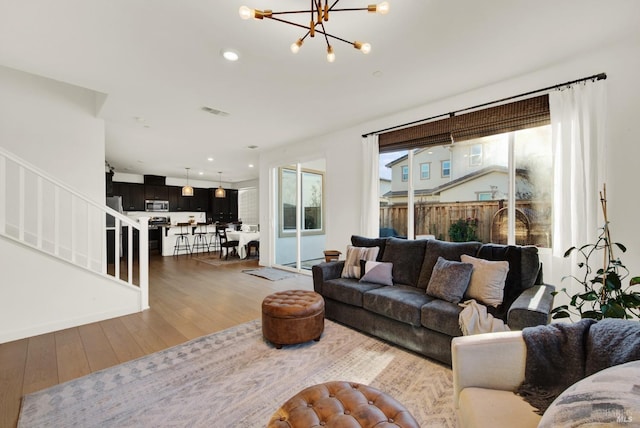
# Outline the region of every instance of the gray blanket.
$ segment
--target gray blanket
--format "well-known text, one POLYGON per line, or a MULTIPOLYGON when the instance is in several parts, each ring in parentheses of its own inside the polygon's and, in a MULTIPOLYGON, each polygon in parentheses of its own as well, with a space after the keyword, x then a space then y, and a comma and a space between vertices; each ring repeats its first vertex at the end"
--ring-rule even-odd
POLYGON ((640 324, 636 321, 613 319, 606 319, 598 322, 586 319, 573 324, 560 323, 523 329, 523 336, 527 349, 525 379, 516 392, 534 407, 542 414, 556 397, 574 383, 592 374, 609 367, 640 359, 640 324))

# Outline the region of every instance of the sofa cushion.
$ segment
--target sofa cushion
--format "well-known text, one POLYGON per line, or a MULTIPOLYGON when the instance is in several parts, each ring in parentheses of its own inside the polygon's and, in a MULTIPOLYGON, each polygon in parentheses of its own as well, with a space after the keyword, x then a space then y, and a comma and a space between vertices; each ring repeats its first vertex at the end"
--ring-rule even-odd
POLYGON ((460 392, 457 413, 459 426, 468 428, 523 427, 536 427, 542 417, 535 413, 535 409, 519 396, 510 391, 494 389, 471 387, 467 387, 460 392))
POLYGON ((407 240, 395 238, 389 238, 386 245, 382 261, 393 263, 393 275, 394 283, 413 286, 417 285, 425 252, 425 250, 428 240, 407 240))
POLYGON ((360 260, 375 260, 379 252, 379 247, 357 247, 349 245, 347 248, 347 253, 341 277, 344 278, 355 278, 359 279, 361 276, 360 260))
POLYGON ((421 307, 426 303, 434 299, 427 295, 422 291, 414 287, 401 285, 386 286, 368 291, 363 295, 363 308, 392 319, 418 327, 421 325, 421 307))
POLYGON ((371 261, 366 261, 362 270, 363 274, 360 280, 362 282, 367 282, 384 285, 393 285, 392 269, 393 267, 392 263, 371 261))
POLYGON ((468 287, 473 269, 473 265, 469 263, 465 263, 447 260, 441 257, 439 257, 433 270, 426 292, 430 296, 453 303, 459 303, 468 287))
POLYGON ((352 235, 351 240, 352 245, 358 247, 380 247, 376 261, 382 261, 386 245, 387 238, 369 238, 361 236, 356 235, 352 235))
POLYGON ((498 307, 498 312, 503 319, 506 315, 506 311, 522 291, 535 285, 540 267, 537 248, 533 246, 514 246, 494 244, 484 244, 480 248, 476 257, 494 261, 505 260, 509 262, 509 270, 505 282, 503 304, 498 307))
POLYGON ((325 281, 322 288, 322 293, 324 297, 329 298, 344 303, 359 307, 363 307, 363 294, 368 291, 376 288, 383 287, 382 285, 365 282, 360 282, 356 279, 348 278, 339 278, 325 281))
POLYGON ((466 255, 462 255, 460 260, 466 263, 471 263, 473 266, 473 270, 469 284, 464 296, 465 300, 474 299, 483 304, 495 307, 499 306, 503 300, 505 282, 509 267, 508 261, 492 261, 481 259, 466 255))
POLYGON ((479 242, 449 242, 432 239, 426 240, 426 247, 425 254, 420 273, 417 285, 419 288, 426 289, 430 279, 433 268, 440 256, 447 260, 460 261, 460 255, 465 254, 475 256, 482 244, 479 242))
POLYGON ((459 325, 459 315, 463 308, 456 304, 438 299, 434 299, 424 305, 421 309, 421 325, 429 329, 454 337, 463 335, 459 325))

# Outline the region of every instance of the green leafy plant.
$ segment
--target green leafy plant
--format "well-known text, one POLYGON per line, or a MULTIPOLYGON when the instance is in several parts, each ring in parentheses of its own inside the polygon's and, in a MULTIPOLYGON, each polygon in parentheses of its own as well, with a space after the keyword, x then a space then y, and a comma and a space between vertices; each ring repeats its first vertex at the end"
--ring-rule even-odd
POLYGON ((460 219, 450 225, 449 230, 449 237, 452 242, 462 242, 473 241, 477 240, 477 236, 476 231, 477 231, 478 219, 466 218, 468 219, 460 219))
POLYGON ((640 317, 640 292, 636 291, 633 287, 640 284, 640 277, 632 277, 629 281, 628 286, 623 286, 624 282, 629 275, 629 271, 622 263, 619 257, 614 256, 614 250, 626 253, 626 247, 622 244, 611 240, 607 211, 606 187, 603 187, 600 197, 605 222, 595 243, 570 248, 564 253, 565 258, 576 252, 579 258, 578 269, 583 269, 584 275, 578 276, 571 275, 561 278, 574 280, 581 284, 582 290, 576 294, 570 295, 565 288, 553 293, 554 296, 562 292, 571 299, 569 304, 556 307, 551 311, 554 319, 569 318, 573 315, 578 315, 582 318, 600 319, 607 318, 627 318, 640 317), (594 271, 592 264, 598 263, 596 257, 601 255, 603 265, 594 271))

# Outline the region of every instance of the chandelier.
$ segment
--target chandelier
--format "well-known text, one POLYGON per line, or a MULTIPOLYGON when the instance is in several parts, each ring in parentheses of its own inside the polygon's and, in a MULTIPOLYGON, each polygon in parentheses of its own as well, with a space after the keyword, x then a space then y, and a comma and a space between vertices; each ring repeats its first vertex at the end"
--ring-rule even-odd
POLYGON ((252 9, 246 6, 240 7, 239 12, 241 18, 246 20, 252 18, 259 20, 266 18, 292 25, 306 30, 305 34, 291 45, 291 50, 294 54, 298 52, 307 36, 314 38, 316 33, 323 34, 327 47, 327 59, 330 63, 335 61, 335 54, 329 39, 334 39, 351 45, 365 54, 369 53, 371 49, 371 44, 358 41, 352 42, 326 32, 326 24, 329 20, 330 13, 352 11, 367 11, 371 13, 386 14, 389 10, 389 4, 385 1, 379 4, 360 8, 335 8, 340 0, 335 0, 329 7, 329 0, 311 0, 309 9, 303 10, 279 11, 252 9), (308 25, 294 22, 283 19, 278 16, 287 15, 288 14, 307 14, 310 18, 308 25))

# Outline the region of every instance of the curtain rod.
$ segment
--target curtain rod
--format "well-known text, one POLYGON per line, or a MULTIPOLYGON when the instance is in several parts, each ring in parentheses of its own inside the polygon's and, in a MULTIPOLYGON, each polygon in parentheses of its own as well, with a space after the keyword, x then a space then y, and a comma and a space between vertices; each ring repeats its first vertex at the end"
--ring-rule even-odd
POLYGON ((377 134, 425 122, 442 117, 448 116, 450 117, 462 112, 479 108, 527 96, 549 91, 560 88, 569 86, 586 81, 591 80, 596 81, 601 80, 605 80, 607 77, 606 73, 601 73, 575 80, 528 92, 517 95, 504 98, 454 111, 449 113, 441 114, 427 118, 417 120, 364 134, 361 136, 364 138, 370 135, 377 134))

